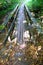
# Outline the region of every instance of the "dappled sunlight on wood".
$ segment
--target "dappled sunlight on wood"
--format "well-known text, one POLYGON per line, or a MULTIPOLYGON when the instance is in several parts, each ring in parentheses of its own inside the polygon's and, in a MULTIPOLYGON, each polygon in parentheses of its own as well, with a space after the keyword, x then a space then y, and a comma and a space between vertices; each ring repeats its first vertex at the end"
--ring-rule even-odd
POLYGON ((27 23, 26 19, 25 21, 24 19, 23 23, 27 23))
POLYGON ((10 35, 8 38, 8 42, 11 43, 17 43, 17 38, 16 38, 12 40, 10 39, 10 35))
POLYGON ((30 35, 28 30, 24 32, 23 37, 25 41, 29 41, 30 39, 30 35))

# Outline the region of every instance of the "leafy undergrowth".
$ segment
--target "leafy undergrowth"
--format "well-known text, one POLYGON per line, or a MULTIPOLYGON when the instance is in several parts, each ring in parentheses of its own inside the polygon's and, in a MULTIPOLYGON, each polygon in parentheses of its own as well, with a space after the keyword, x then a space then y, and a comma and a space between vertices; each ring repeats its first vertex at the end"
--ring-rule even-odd
POLYGON ((34 44, 30 45, 32 44, 28 44, 25 52, 27 60, 29 63, 29 65, 43 65, 43 46, 39 45, 41 46, 35 46, 34 44))
POLYGON ((13 3, 11 6, 4 10, 0 11, 1 14, 0 15, 1 18, 9 12, 13 10, 17 4, 14 5, 13 3))
POLYGON ((32 11, 36 13, 38 13, 39 16, 43 16, 43 0, 34 0, 34 1, 33 0, 30 0, 29 2, 26 3, 27 6, 28 6, 29 9, 32 11), (38 12, 39 12, 39 13, 38 12))
POLYGON ((0 65, 11 65, 12 64, 13 65, 15 61, 15 58, 14 58, 15 52, 16 52, 15 47, 17 47, 17 45, 14 43, 11 45, 11 48, 10 48, 10 43, 8 43, 6 44, 6 48, 4 47, 3 44, 0 43, 0 49, 1 51, 0 51, 0 65), (1 49, 2 49, 2 50, 1 49))
MULTIPOLYGON (((29 45, 28 43, 24 49, 23 48, 22 51, 25 50, 23 53, 25 54, 25 58, 27 62, 28 60, 29 65, 42 65, 43 63, 43 46, 39 45, 41 46, 36 46, 33 44, 29 43, 29 45)), ((19 49, 19 45, 18 45, 14 43, 11 44, 9 43, 6 44, 6 46, 5 48, 1 42, 0 45, 0 51, 1 49, 0 54, 0 65, 14 65, 15 61, 15 56, 14 58, 15 53, 19 51, 20 53, 21 50, 19 49)), ((21 61, 21 58, 18 59, 21 61)))

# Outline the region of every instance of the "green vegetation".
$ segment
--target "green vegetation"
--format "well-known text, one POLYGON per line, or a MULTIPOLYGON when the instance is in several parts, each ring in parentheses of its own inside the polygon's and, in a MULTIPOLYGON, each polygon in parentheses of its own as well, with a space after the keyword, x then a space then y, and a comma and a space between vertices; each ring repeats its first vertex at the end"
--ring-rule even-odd
POLYGON ((0 30, 3 30, 4 29, 4 25, 0 25, 0 30))
POLYGON ((29 8, 29 9, 35 12, 39 12, 37 11, 43 12, 43 0, 31 0, 26 4, 29 8))
MULTIPOLYGON (((0 20, 3 19, 3 18, 8 12, 11 12, 16 7, 16 5, 21 3, 21 0, 0 0, 0 20)), ((0 25, 0 30, 2 30, 4 27, 3 25, 0 25)), ((22 0, 22 2, 24 1, 22 0)), ((1 22, 1 21, 0 21, 1 22)))
POLYGON ((17 4, 18 4, 19 0, 0 0, 0 18, 6 14, 7 12, 12 11, 17 4))
MULTIPOLYGON (((43 0, 31 0, 26 3, 26 4, 30 10, 31 11, 34 13, 38 23, 42 26, 40 27, 43 27, 43 22, 42 24, 43 18, 42 20, 43 16, 43 0)), ((43 29, 42 28, 42 30, 43 30, 43 29)))

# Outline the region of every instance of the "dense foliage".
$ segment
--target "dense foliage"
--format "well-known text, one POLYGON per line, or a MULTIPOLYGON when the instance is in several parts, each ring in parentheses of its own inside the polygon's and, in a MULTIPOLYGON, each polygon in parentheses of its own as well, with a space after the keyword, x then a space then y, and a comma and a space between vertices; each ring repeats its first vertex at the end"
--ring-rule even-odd
POLYGON ((43 9, 43 0, 30 0, 27 4, 27 5, 31 10, 35 10, 36 11, 37 10, 38 11, 43 9))
POLYGON ((4 16, 6 13, 14 9, 15 7, 19 2, 19 0, 0 0, 0 17, 4 16))
POLYGON ((0 10, 4 9, 9 6, 15 3, 15 4, 18 3, 18 0, 1 0, 0 3, 0 10))

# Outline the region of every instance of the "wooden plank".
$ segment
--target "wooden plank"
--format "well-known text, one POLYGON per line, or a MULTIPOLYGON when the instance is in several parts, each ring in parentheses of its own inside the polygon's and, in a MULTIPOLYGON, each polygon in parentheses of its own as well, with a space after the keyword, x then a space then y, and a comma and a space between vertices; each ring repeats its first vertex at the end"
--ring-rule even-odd
POLYGON ((17 18, 17 16, 19 9, 18 9, 16 13, 16 16, 15 16, 13 21, 11 25, 5 38, 3 42, 3 43, 5 46, 8 39, 8 35, 9 36, 14 26, 16 18, 17 18))
POLYGON ((18 6, 18 3, 14 10, 10 13, 2 24, 4 27, 5 29, 5 27, 11 18, 15 13, 18 8, 19 4, 18 6))
POLYGON ((32 22, 33 23, 37 24, 35 23, 37 23, 37 20, 32 16, 30 11, 26 5, 25 4, 25 9, 29 18, 32 22))

